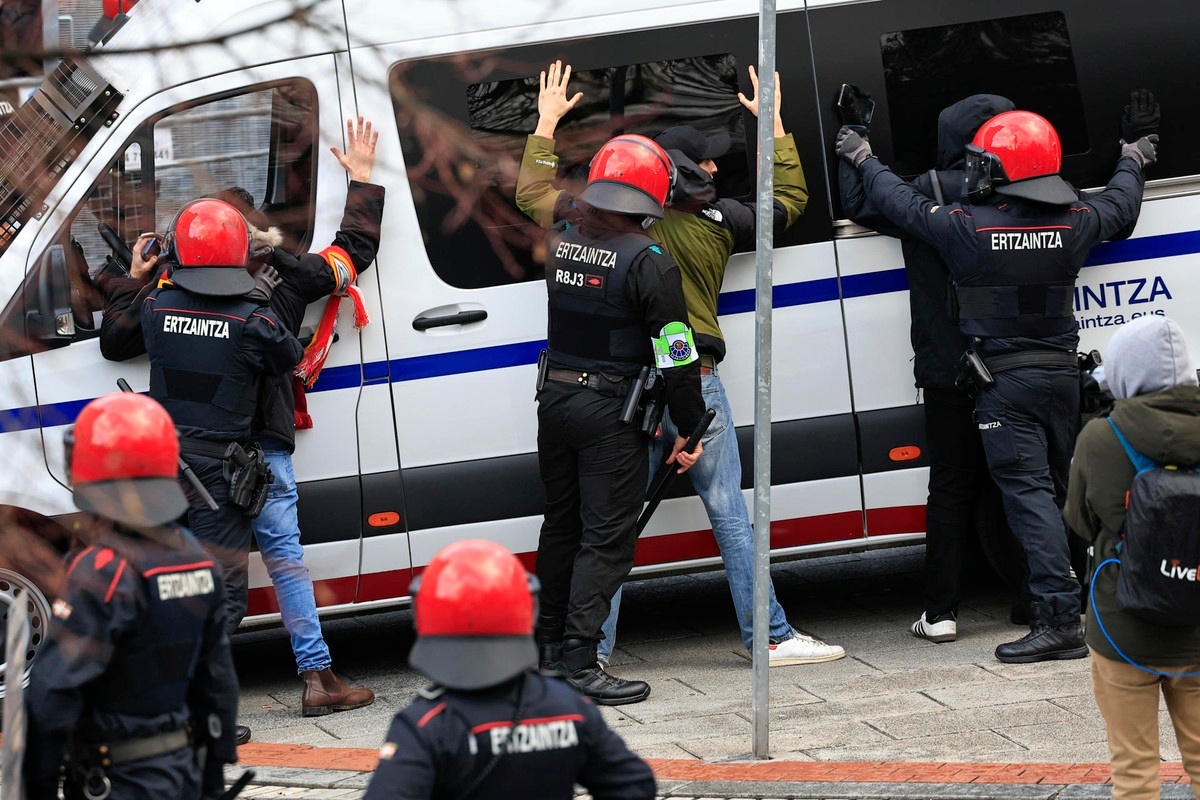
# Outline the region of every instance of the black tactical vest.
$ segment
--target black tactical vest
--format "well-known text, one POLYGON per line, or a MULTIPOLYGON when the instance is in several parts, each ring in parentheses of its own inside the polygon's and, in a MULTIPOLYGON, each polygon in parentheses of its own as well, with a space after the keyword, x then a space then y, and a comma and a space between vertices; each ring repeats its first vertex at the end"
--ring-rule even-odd
POLYGON ((246 320, 260 305, 242 298, 201 296, 170 286, 157 291, 155 301, 143 304, 142 325, 151 366, 149 394, 166 408, 183 436, 219 441, 247 441, 251 433, 251 421, 255 410, 259 375, 239 359, 246 320))
MULTIPOLYGON (((190 534, 183 534, 184 547, 174 548, 146 539, 117 533, 107 539, 117 557, 128 559, 125 569, 136 576, 141 620, 131 636, 117 643, 113 657, 104 674, 89 687, 89 699, 94 708, 119 714, 150 715, 171 713, 187 709, 188 691, 201 649, 206 621, 215 613, 223 598, 219 568, 190 534)), ((130 602, 133 598, 114 598, 112 602, 130 602)))
POLYGON ((980 257, 977 274, 957 284, 959 328, 965 335, 988 338, 1005 337, 1042 338, 1072 332, 1076 327, 1073 312, 1073 290, 1079 267, 1072 250, 1072 214, 1067 207, 1047 208, 1047 214, 1037 217, 1017 217, 994 206, 972 206, 980 257))
POLYGON ((577 227, 570 227, 561 233, 553 232, 548 238, 550 256, 545 264, 549 306, 548 346, 551 362, 555 365, 588 372, 602 372, 619 375, 633 375, 653 361, 650 335, 640 311, 629 304, 625 290, 628 273, 636 256, 656 242, 642 233, 630 233, 607 239, 592 239, 581 235, 577 227))

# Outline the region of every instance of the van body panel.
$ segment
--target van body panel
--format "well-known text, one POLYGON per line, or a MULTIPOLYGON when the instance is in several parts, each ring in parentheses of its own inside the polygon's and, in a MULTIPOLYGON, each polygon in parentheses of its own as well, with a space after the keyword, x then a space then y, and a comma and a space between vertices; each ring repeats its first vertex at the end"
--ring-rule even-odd
MULTIPOLYGON (((5 332, 32 336, 42 312, 38 287, 53 249, 96 231, 86 215, 105 200, 125 211, 140 179, 154 178, 154 219, 138 220, 142 229, 169 224, 168 205, 207 181, 255 180, 259 203, 282 218, 300 250, 325 247, 341 224, 347 179, 328 147, 345 147, 345 120, 363 113, 380 133, 373 179, 387 190, 378 261, 358 280, 372 323, 355 330, 349 300, 342 300, 335 346, 306 400, 315 427, 297 432, 300 526, 319 607, 335 613, 408 602, 410 581, 448 542, 478 536, 497 540, 532 568, 544 502, 536 457, 535 362, 547 335, 540 232, 510 204, 524 136, 535 127, 537 73, 556 57, 572 64, 587 107, 563 120, 556 135, 565 186, 601 140, 618 129, 653 133, 670 121, 709 124, 734 131, 734 150, 720 162, 719 185, 735 196, 752 196, 756 163, 755 121, 733 97, 751 89, 745 67, 758 59, 760 33, 755 0, 613 0, 601 8, 574 0, 450 0, 412 9, 362 0, 310 3, 297 15, 292 0, 208 0, 202 5, 142 0, 111 41, 86 59, 120 96, 111 118, 83 139, 15 233, 0 239, 0 298, 6 305, 5 332), (242 147, 209 141, 234 138, 244 108, 262 117, 242 147)), ((1134 236, 1096 248, 1076 287, 1082 347, 1103 349, 1117 326, 1142 313, 1165 313, 1179 321, 1195 347, 1200 220, 1200 150, 1192 140, 1200 121, 1180 59, 1200 25, 1200 7, 1191 0, 1151 0, 1135 22, 1111 0, 1013 0, 1002 9, 924 0, 786 0, 778 4, 776 55, 785 128, 795 136, 810 195, 806 212, 788 231, 776 231, 772 281, 772 552, 775 559, 921 540, 928 473, 919 390, 914 386, 906 275, 898 242, 841 221, 831 143, 839 124, 832 101, 842 81, 868 88, 877 104, 870 137, 877 155, 910 178, 932 166, 936 110, 970 92, 993 90, 1047 115, 1064 132, 1064 175, 1077 186, 1102 187, 1116 162, 1117 120, 1130 91, 1145 85, 1163 102, 1163 147, 1134 236), (1020 55, 999 69, 1007 46, 1020 55)), ((72 512, 60 436, 82 406, 124 377, 141 392, 149 381, 145 357, 120 364, 103 361, 93 331, 82 331, 0 358, 0 446, 16 466, 0 484, 0 502, 54 518, 72 512)), ((719 366, 740 443, 746 501, 753 502, 756 326, 754 252, 735 253, 719 297, 719 321, 730 353, 719 366)), ((687 480, 675 479, 637 546, 634 576, 720 567, 706 514, 687 480)), ((251 623, 277 619, 273 590, 256 552, 251 566, 251 623)), ((315 329, 327 305, 319 301, 306 313, 304 329, 315 329)), ((95 275, 96 241, 83 241, 88 266, 95 275)))

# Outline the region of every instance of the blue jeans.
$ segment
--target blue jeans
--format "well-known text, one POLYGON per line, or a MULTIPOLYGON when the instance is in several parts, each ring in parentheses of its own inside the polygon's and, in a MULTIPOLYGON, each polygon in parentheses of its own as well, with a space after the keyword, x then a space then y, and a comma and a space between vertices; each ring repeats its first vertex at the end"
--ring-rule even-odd
POLYGON ((331 666, 331 657, 321 631, 310 574, 304 563, 297 509, 298 495, 291 454, 281 450, 268 450, 263 453, 274 475, 263 510, 253 521, 254 534, 266 569, 274 586, 283 624, 289 634, 299 673, 308 670, 321 670, 331 666))
MULTIPOLYGON (((703 453, 695 465, 686 472, 705 507, 723 560, 743 640, 748 649, 753 645, 753 566, 754 543, 753 532, 741 486, 742 470, 735 428, 732 423, 728 401, 719 376, 714 372, 702 375, 702 392, 706 407, 716 411, 716 416, 702 439, 703 453)), ((770 583, 769 588, 769 636, 774 639, 789 639, 794 633, 770 583)), ((663 435, 652 443, 650 450, 651 475, 656 471, 664 455, 664 445, 673 445, 679 432, 667 414, 662 421, 663 435)), ((613 648, 621 595, 619 590, 613 599, 609 616, 602 628, 604 636, 598 647, 598 657, 607 660, 613 648)))

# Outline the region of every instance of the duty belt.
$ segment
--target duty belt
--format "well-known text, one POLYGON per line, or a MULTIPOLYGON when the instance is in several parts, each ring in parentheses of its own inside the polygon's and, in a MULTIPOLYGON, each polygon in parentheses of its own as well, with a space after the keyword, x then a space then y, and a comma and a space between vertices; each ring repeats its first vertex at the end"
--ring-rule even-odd
POLYGON ((546 373, 546 379, 554 381, 578 385, 615 397, 623 397, 627 394, 632 383, 632 378, 613 380, 599 373, 583 372, 553 368, 549 368, 546 373))
POLYGON ((1078 359, 1075 351, 1045 350, 1035 350, 1006 354, 984 359, 984 363, 988 369, 993 374, 1023 367, 1032 367, 1065 366, 1078 369, 1078 359))
POLYGON ((236 444, 231 442, 218 442, 185 437, 180 437, 179 441, 181 453, 185 454, 198 455, 220 460, 230 456, 230 451, 236 444))
POLYGON ((113 744, 86 745, 82 748, 88 763, 103 767, 150 758, 179 750, 191 744, 189 731, 186 727, 144 738, 128 740, 113 744))

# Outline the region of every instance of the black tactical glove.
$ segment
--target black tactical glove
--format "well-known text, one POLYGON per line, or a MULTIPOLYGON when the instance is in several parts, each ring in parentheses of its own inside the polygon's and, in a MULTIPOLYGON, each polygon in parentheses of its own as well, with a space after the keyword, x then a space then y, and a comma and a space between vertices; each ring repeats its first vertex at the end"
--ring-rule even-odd
POLYGON ((1144 88, 1131 93, 1129 105, 1125 105, 1121 123, 1121 131, 1122 139, 1126 142, 1135 142, 1141 138, 1153 134, 1157 134, 1160 120, 1160 108, 1152 93, 1144 88))
POLYGON ((1158 142, 1159 138, 1156 133, 1141 137, 1131 144, 1122 141, 1121 158, 1129 157, 1138 162, 1141 169, 1156 162, 1157 156, 1158 142))
POLYGON ((861 167, 862 163, 874 156, 870 145, 866 138, 848 126, 843 126, 838 132, 835 146, 836 154, 846 160, 856 168, 861 167))
POLYGON ((263 304, 268 304, 275 289, 281 282, 282 278, 276 269, 269 264, 262 266, 255 275, 255 286, 244 296, 249 300, 263 304))

